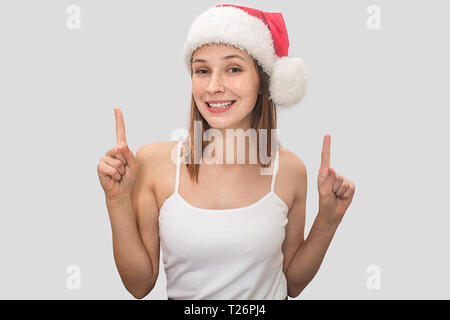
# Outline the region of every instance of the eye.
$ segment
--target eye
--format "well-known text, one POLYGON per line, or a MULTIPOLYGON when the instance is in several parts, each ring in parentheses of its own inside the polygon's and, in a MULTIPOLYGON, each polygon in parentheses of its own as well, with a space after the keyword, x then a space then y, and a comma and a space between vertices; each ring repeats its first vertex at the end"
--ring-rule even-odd
MULTIPOLYGON (((198 74, 203 74, 207 72, 207 70, 203 69, 198 69, 198 70, 194 72, 198 74), (201 71, 205 71, 206 72, 201 72, 201 71)), ((241 72, 241 69, 237 67, 233 67, 227 70, 231 70, 233 69, 237 70, 236 72, 232 72, 232 73, 241 72)))

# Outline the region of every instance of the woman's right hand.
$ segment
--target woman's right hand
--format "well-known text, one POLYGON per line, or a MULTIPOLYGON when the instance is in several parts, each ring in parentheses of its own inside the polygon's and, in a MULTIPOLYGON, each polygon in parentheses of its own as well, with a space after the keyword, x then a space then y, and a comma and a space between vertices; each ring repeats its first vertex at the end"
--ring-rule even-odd
POLYGON ((115 147, 108 151, 106 153, 104 157, 102 157, 97 167, 97 170, 101 185, 105 193, 106 198, 113 200, 124 197, 130 196, 134 185, 138 164, 135 159, 133 152, 129 149, 126 141, 124 120, 121 112, 119 108, 115 108, 116 129, 117 143, 115 147))

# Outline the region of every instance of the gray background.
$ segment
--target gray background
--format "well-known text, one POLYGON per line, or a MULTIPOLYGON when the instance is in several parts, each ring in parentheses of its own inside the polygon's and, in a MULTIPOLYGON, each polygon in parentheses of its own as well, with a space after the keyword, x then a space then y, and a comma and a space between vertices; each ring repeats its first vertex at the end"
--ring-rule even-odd
MULTIPOLYGON (((1 108, 0 251, 0 299, 133 299, 122 284, 113 259, 111 227, 96 169, 99 159, 116 143, 114 107, 120 107, 124 115, 128 144, 133 151, 146 144, 171 139, 172 131, 188 126, 191 82, 182 60, 181 50, 189 27, 195 17, 210 6, 221 2, 207 1, 26 1, 0 2, 0 104, 1 108), (71 30, 66 27, 67 9, 73 3, 81 8, 81 30, 71 30), (81 289, 67 289, 68 265, 79 265, 81 272, 81 289)), ((283 14, 290 38, 289 56, 300 57, 305 61, 309 74, 308 92, 302 103, 279 113, 279 126, 282 143, 304 161, 308 172, 307 214, 305 232, 307 236, 318 210, 317 176, 324 134, 331 134, 331 167, 356 184, 355 197, 334 237, 318 273, 297 299, 449 299, 448 225, 450 221, 447 196, 449 179, 448 122, 449 95, 443 90, 449 86, 448 3, 440 1, 291 1, 225 1, 283 14), (381 11, 381 29, 371 31, 366 24, 370 14, 365 11, 371 5, 378 5, 381 11), (369 265, 380 266, 381 288, 370 290, 367 284, 369 265)), ((166 280, 161 257, 160 275, 156 287, 145 299, 166 299, 166 280)))

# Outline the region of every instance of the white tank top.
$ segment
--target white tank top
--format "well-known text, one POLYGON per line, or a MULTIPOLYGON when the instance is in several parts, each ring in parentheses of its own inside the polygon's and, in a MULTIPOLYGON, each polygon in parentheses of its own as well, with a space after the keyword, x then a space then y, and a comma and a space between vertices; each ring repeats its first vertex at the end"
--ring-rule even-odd
POLYGON ((175 188, 173 194, 166 199, 160 209, 159 218, 159 231, 164 267, 167 279, 167 294, 169 299, 216 300, 284 300, 287 296, 287 283, 283 270, 283 254, 281 250, 285 235, 285 227, 287 223, 288 205, 274 193, 274 185, 278 164, 278 147, 276 152, 270 192, 252 204, 244 207, 231 209, 209 209, 199 208, 190 204, 178 193, 181 157, 180 153, 181 139, 178 143, 175 188))

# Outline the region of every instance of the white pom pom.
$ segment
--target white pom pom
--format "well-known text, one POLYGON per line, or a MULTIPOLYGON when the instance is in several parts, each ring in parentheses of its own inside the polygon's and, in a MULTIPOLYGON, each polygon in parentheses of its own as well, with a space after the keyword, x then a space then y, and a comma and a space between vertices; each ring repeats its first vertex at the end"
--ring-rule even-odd
POLYGON ((276 61, 271 72, 269 89, 271 97, 270 97, 277 107, 288 107, 298 103, 302 100, 306 90, 307 75, 305 66, 302 59, 295 57, 290 58, 288 57, 282 57, 276 61))

